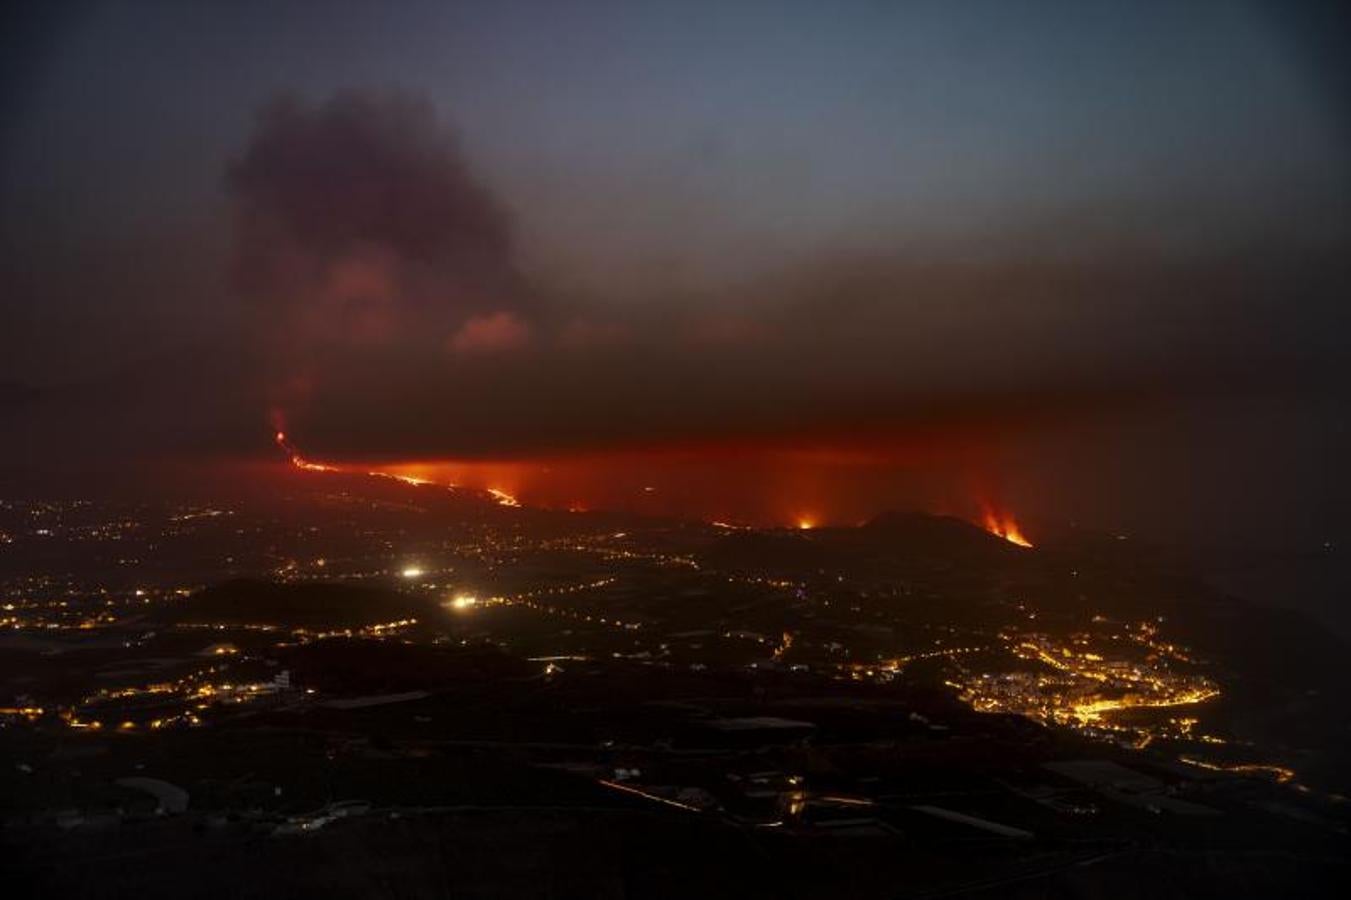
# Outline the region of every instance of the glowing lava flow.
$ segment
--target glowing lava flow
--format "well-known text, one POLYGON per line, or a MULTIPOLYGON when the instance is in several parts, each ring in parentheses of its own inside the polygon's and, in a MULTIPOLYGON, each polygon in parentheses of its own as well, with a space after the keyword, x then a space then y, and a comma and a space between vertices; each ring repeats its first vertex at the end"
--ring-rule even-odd
MULTIPOLYGON (((427 478, 406 474, 374 470, 364 470, 311 461, 304 458, 281 429, 274 432, 274 442, 286 455, 292 466, 307 471, 352 474, 362 474, 372 477, 390 479, 415 486, 434 485, 452 491, 459 490, 460 486, 451 482, 438 482, 427 478)), ((509 493, 493 488, 486 488, 485 491, 499 506, 520 507, 519 501, 509 493)))
POLYGON ((493 488, 486 488, 487 493, 490 494, 499 505, 514 507, 518 507, 521 505, 515 497, 504 491, 493 488))
MULTIPOLYGON (((800 459, 769 449, 740 453, 722 450, 641 448, 524 458, 486 459, 478 457, 387 460, 360 462, 313 460, 302 454, 277 415, 272 421, 272 439, 295 469, 384 479, 462 491, 501 506, 573 511, 604 510, 705 521, 721 529, 743 528, 792 529, 810 534, 820 529, 864 521, 887 509, 927 507, 900 475, 880 468, 861 474, 835 460, 800 459)), ((985 500, 990 494, 971 486, 968 503, 960 504, 975 525, 1025 549, 1033 545, 1002 505, 985 500)))
POLYGON ((279 429, 274 436, 275 443, 286 453, 292 465, 297 468, 309 471, 334 472, 341 471, 337 467, 321 463, 316 463, 305 460, 294 446, 288 440, 286 434, 279 429))
POLYGON ((1011 514, 1006 513, 1001 517, 992 510, 986 509, 983 519, 983 527, 990 533, 1021 547, 1030 548, 1034 545, 1023 535, 1011 514))

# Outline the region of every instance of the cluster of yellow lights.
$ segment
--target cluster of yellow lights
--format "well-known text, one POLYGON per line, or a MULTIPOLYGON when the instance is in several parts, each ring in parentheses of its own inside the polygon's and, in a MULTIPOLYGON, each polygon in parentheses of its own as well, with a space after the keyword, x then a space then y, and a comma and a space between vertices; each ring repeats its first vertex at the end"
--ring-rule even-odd
MULTIPOLYGON (((1127 710, 1160 709, 1197 705, 1220 695, 1220 688, 1206 677, 1173 672, 1156 653, 1139 662, 1108 658, 1087 649, 1088 636, 1072 638, 1073 646, 1057 645, 1044 635, 1020 635, 1012 632, 1001 634, 1015 656, 1045 664, 1056 674, 1017 672, 996 677, 988 674, 974 675, 951 685, 959 691, 960 698, 977 711, 1020 714, 1044 723, 1083 730, 1094 735, 1109 732, 1141 749, 1157 739, 1179 739, 1211 744, 1226 743, 1222 738, 1193 733, 1196 718, 1169 719, 1167 723, 1143 725, 1115 721, 1112 714, 1127 710)), ((1128 633, 1130 638, 1148 648, 1156 646, 1154 630, 1142 629, 1139 634, 1128 633)), ((1181 647, 1170 658, 1186 657, 1181 647)))
POLYGON ((568 595, 601 588, 617 582, 616 577, 604 577, 593 581, 525 592, 511 597, 497 596, 488 598, 487 604, 497 606, 519 606, 533 611, 576 621, 604 625, 608 627, 629 630, 639 630, 642 626, 640 622, 627 622, 617 618, 595 615, 579 610, 542 602, 539 598, 568 595))
POLYGON ((873 677, 879 672, 893 675, 899 672, 908 664, 914 661, 942 658, 950 658, 984 651, 990 648, 984 646, 961 646, 938 649, 880 661, 875 664, 852 663, 847 667, 855 678, 866 677, 873 677))
POLYGON ((40 707, 0 707, 0 716, 9 716, 26 718, 31 721, 41 717, 44 713, 44 709, 40 707))
POLYGON ((478 601, 476 595, 463 594, 457 594, 450 600, 448 605, 453 609, 459 611, 467 610, 477 605, 478 601))
MULTIPOLYGON (((201 629, 219 631, 249 631, 265 633, 286 632, 294 639, 300 642, 341 637, 378 637, 417 624, 417 618, 407 618, 352 628, 317 631, 301 627, 288 628, 272 623, 176 623, 175 627, 181 629, 201 629)), ((213 650, 213 654, 229 655, 230 651, 213 650)))

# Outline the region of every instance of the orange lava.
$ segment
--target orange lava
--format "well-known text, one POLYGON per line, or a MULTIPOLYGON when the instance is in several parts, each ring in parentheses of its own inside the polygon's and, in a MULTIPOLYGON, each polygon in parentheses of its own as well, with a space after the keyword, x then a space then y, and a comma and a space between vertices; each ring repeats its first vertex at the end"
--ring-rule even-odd
POLYGON ((1008 513, 999 514, 992 510, 987 508, 984 514, 982 525, 988 532, 1004 539, 1016 545, 1027 548, 1033 547, 1032 543, 1024 536, 1012 515, 1008 513))
MULTIPOLYGON (((306 471, 361 475, 474 493, 497 504, 579 512, 591 510, 698 519, 723 528, 770 527, 810 530, 830 526, 857 525, 891 509, 927 509, 937 513, 963 515, 971 512, 971 499, 986 493, 966 488, 952 471, 928 469, 917 472, 887 455, 830 454, 798 448, 752 447, 648 448, 535 458, 491 459, 432 459, 397 461, 316 461, 303 456, 278 420, 272 438, 294 468, 306 471)), ((995 511, 999 505, 979 501, 983 516, 974 517, 986 530, 1022 547, 1032 546, 1011 515, 995 511)))

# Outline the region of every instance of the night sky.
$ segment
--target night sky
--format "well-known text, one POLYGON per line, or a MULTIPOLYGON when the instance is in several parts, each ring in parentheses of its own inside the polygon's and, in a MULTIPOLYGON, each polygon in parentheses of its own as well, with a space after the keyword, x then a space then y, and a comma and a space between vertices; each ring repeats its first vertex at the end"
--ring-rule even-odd
POLYGON ((456 460, 500 467, 541 499, 778 521, 802 514, 849 522, 899 503, 955 511, 992 501, 1030 518, 1157 534, 1316 547, 1347 534, 1345 351, 1351 278, 1351 127, 1346 14, 1337 3, 1147 2, 686 3, 50 3, 4 12, 0 176, 0 463, 10 479, 162 460, 267 458, 277 423, 312 457, 388 464, 456 460))

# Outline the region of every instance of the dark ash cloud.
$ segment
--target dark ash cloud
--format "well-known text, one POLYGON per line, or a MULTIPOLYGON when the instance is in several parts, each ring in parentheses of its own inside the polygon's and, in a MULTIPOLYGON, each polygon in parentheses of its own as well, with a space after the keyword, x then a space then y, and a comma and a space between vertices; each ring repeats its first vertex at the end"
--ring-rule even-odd
MULTIPOLYGON (((1125 227, 1096 229, 1091 249, 1056 254, 1038 240, 972 251, 971 244, 888 251, 888 234, 873 235, 867 254, 826 251, 789 261, 773 276, 676 297, 660 282, 620 303, 570 295, 519 264, 510 215, 466 165, 454 135, 423 102, 401 95, 346 93, 314 107, 283 99, 265 109, 226 177, 235 223, 229 280, 241 325, 219 331, 214 344, 159 357, 119 377, 0 404, 0 416, 16 435, 4 452, 40 464, 80 458, 96 434, 100 457, 270 453, 268 414, 276 415, 307 455, 336 460, 625 458, 642 470, 651 450, 740 463, 784 450, 819 460, 862 460, 887 472, 909 466, 946 467, 945 477, 1043 471, 1033 497, 1051 496, 1072 469, 1091 487, 1122 451, 1141 463, 1136 474, 1112 477, 1141 497, 1166 468, 1173 485, 1196 483, 1193 470, 1216 456, 1252 459, 1244 477, 1280 459, 1293 497, 1330 466, 1289 465, 1290 459, 1332 459, 1321 423, 1345 392, 1338 379, 1351 277, 1345 254, 1275 238, 1258 247, 1209 246, 1159 252, 1125 227), (1199 427, 1224 406, 1222 448, 1199 427), (1268 428, 1272 409, 1301 406, 1291 424, 1268 428), (1039 451, 1007 466, 1000 460, 1035 444, 1039 451), (1253 424, 1241 442, 1233 422, 1253 424)), ((1229 492, 1234 476, 1210 493, 1229 492)))
POLYGON ((407 95, 347 92, 311 108, 293 99, 276 100, 259 115, 256 129, 242 155, 229 168, 226 181, 236 211, 232 283, 246 305, 272 360, 279 403, 294 404, 316 376, 311 370, 316 355, 336 348, 410 346, 434 350, 451 343, 474 317, 521 317, 530 300, 515 263, 511 222, 502 205, 470 172, 451 131, 438 122, 430 103, 407 95))

